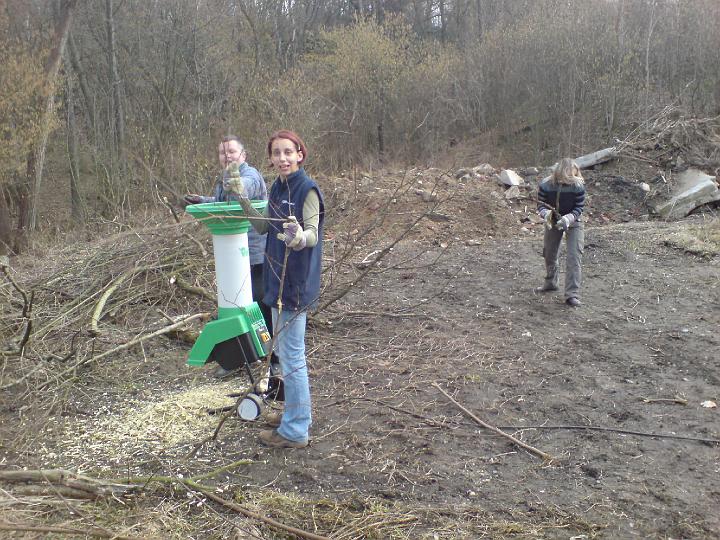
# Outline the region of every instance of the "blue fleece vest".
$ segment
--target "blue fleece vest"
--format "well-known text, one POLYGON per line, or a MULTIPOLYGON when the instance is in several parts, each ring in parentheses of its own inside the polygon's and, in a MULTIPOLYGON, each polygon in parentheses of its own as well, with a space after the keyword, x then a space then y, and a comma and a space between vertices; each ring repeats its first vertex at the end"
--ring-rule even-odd
MULTIPOLYGON (((318 186, 302 168, 289 176, 285 182, 277 177, 270 190, 268 208, 268 217, 284 219, 293 214, 304 229, 303 206, 308 192, 313 189, 318 193, 320 204, 320 212, 318 228, 318 240, 316 246, 297 251, 290 249, 288 257, 282 296, 283 309, 296 311, 315 308, 319 297, 322 255, 322 241, 324 218, 324 203, 322 194, 318 186)), ((265 293, 263 302, 276 309, 279 294, 280 280, 285 252, 285 243, 277 238, 277 234, 283 232, 282 221, 269 221, 264 270, 265 293)))

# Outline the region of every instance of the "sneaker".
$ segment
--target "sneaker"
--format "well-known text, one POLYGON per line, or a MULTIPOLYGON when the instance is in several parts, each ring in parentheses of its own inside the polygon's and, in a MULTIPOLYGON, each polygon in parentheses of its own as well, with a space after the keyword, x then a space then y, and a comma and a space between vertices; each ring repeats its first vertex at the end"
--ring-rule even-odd
POLYGON ((235 375, 239 373, 239 368, 231 369, 230 370, 226 369, 219 365, 213 374, 213 378, 222 379, 235 375))
POLYGON ((566 304, 572 307, 577 307, 581 306, 581 304, 580 300, 574 297, 569 297, 571 298, 566 299, 566 304))
POLYGON ((308 441, 292 441, 285 438, 278 433, 276 429, 272 430, 265 430, 261 431, 259 437, 261 443, 268 447, 283 448, 303 448, 308 446, 308 441))
POLYGON ((265 420, 268 425, 274 428, 276 428, 280 426, 282 419, 282 412, 270 412, 265 416, 265 420))
POLYGON ((544 285, 536 288, 533 290, 537 293, 541 293, 558 291, 559 290, 557 286, 548 285, 544 285))

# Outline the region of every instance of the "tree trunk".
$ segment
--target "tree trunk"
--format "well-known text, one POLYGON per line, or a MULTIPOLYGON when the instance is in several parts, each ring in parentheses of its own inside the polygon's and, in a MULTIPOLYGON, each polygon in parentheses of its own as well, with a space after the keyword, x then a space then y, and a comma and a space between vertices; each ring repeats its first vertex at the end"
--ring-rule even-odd
POLYGON ((113 14, 113 0, 106 0, 106 27, 108 43, 108 59, 109 79, 112 87, 111 91, 114 127, 113 125, 113 139, 120 170, 124 172, 125 164, 125 144, 124 121, 124 115, 121 98, 120 83, 117 66, 117 60, 115 28, 113 14))
POLYGON ((580 169, 588 168, 601 163, 614 159, 617 155, 617 149, 614 147, 610 147, 598 151, 575 158, 575 161, 580 169))
POLYGON ((379 1, 373 2, 373 9, 375 13, 377 25, 383 25, 385 17, 383 1, 379 1))
POLYGON ((439 3, 440 25, 440 31, 441 43, 446 43, 446 21, 445 8, 445 4, 444 0, 440 0, 439 3))
POLYGON ((77 0, 64 0, 60 6, 59 18, 56 23, 52 49, 45 68, 45 75, 47 98, 45 112, 41 121, 41 135, 38 144, 28 157, 27 162, 27 191, 20 197, 19 226, 19 235, 24 235, 27 231, 35 229, 37 212, 37 202, 42 179, 47 141, 49 136, 51 119, 55 106, 55 92, 57 81, 57 77, 73 16, 77 0))
POLYGON ((70 62, 73 70, 77 77, 81 92, 83 97, 88 125, 88 127, 97 145, 97 139, 95 131, 96 123, 95 103, 89 90, 87 79, 81 65, 79 56, 72 33, 68 37, 68 46, 70 62))
POLYGON ((650 86, 650 61, 649 63, 651 44, 651 40, 655 24, 655 1, 651 0, 650 5, 651 7, 648 31, 646 43, 645 58, 645 121, 649 120, 649 114, 650 104, 649 100, 650 86))
POLYGON ((478 39, 482 39, 484 28, 483 22, 482 5, 482 0, 476 0, 477 29, 477 33, 478 39))
POLYGON ((83 217, 81 199, 79 190, 80 172, 77 143, 77 129, 76 125, 73 86, 72 80, 69 76, 66 82, 66 105, 67 117, 66 115, 67 147, 71 174, 70 181, 70 191, 71 213, 73 221, 77 224, 83 223, 83 217))
POLYGON ((241 12, 247 21, 252 33, 253 37, 254 61, 254 70, 251 77, 254 78, 258 73, 260 69, 260 51, 261 39, 258 33, 257 27, 257 23, 254 17, 250 12, 244 2, 239 1, 238 6, 241 12))
POLYGON ((9 255, 12 253, 13 235, 11 224, 9 217, 9 213, 8 196, 5 190, 0 185, 0 257, 9 255))
POLYGON ((384 120, 385 118, 385 93, 381 89, 379 96, 379 106, 377 124, 377 132, 378 154, 379 158, 382 160, 384 156, 385 152, 384 120))

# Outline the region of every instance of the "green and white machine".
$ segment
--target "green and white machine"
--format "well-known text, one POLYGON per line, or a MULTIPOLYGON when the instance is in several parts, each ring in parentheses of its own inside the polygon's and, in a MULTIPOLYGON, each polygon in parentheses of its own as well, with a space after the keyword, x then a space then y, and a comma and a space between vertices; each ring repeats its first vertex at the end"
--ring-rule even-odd
MULTIPOLYGON (((206 225, 212 233, 216 273, 218 308, 217 319, 210 322, 205 326, 191 350, 187 364, 193 366, 201 366, 213 360, 228 371, 245 366, 252 385, 256 385, 250 370, 251 365, 262 360, 269 352, 272 340, 257 303, 253 302, 247 233, 251 226, 239 202, 215 202, 186 206, 186 212, 206 225)), ((252 207, 262 212, 268 201, 251 201, 252 207)))

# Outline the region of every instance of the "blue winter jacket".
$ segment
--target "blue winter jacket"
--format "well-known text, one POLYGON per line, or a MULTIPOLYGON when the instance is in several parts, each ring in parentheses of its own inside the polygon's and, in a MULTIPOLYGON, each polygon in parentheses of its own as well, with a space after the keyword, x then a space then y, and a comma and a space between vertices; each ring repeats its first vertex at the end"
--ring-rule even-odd
MULTIPOLYGON (((580 183, 568 185, 565 184, 559 185, 553 182, 551 176, 541 181, 538 188, 538 201, 556 209, 561 216, 568 214, 573 214, 575 219, 573 224, 579 222, 584 209, 586 191, 584 185, 580 183), (559 207, 556 206, 559 199, 559 207)), ((543 205, 538 205, 538 211, 546 207, 543 205)))

